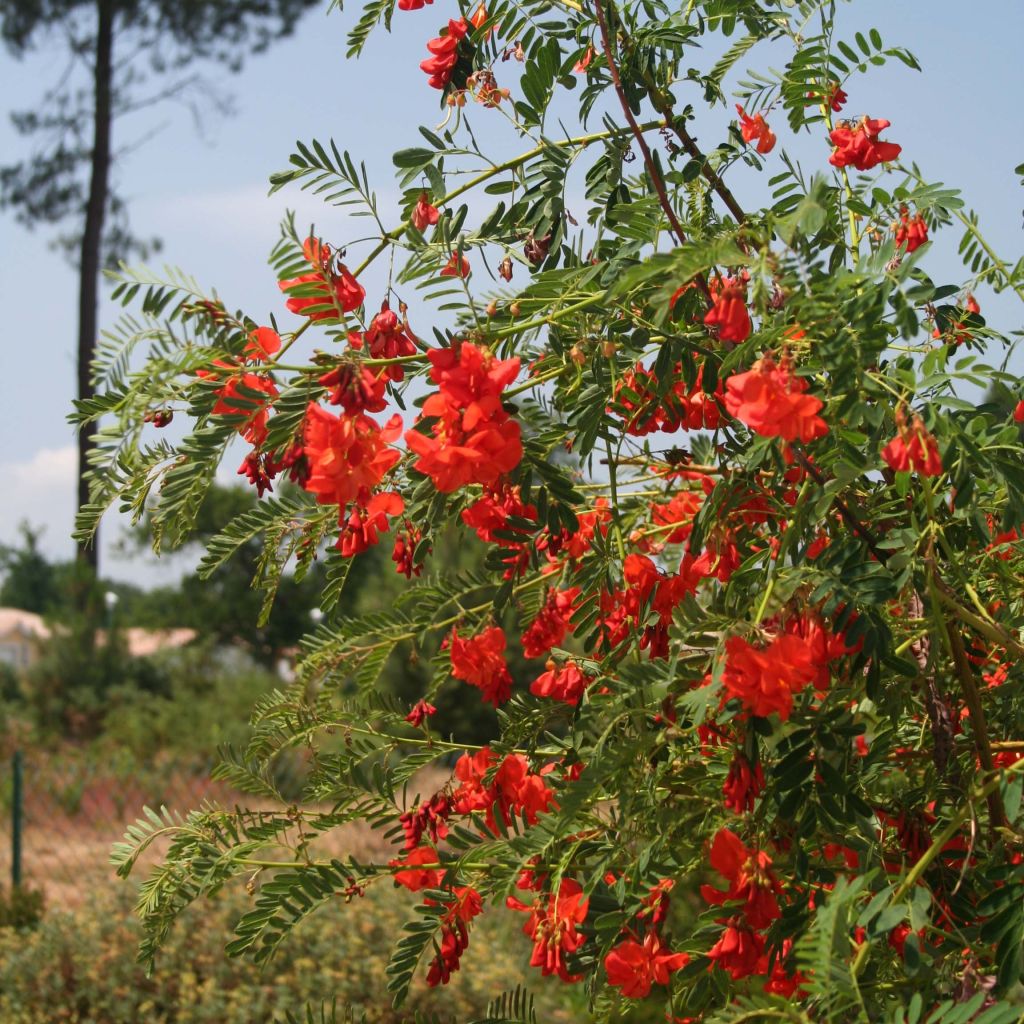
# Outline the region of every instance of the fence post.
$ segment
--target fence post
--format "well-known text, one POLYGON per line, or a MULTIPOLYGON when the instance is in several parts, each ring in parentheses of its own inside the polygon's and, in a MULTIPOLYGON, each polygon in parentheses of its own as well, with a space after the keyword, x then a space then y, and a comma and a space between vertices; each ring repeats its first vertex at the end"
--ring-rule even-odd
POLYGON ((12 889, 16 889, 21 885, 22 877, 22 847, 23 801, 22 754, 20 750, 14 752, 12 760, 12 850, 11 877, 12 889))

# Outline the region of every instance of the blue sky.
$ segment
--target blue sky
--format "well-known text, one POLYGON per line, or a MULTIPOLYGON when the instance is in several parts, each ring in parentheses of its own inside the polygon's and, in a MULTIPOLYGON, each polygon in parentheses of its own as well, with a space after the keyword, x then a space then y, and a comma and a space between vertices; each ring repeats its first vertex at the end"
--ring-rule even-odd
MULTIPOLYGON (((117 177, 138 235, 162 237, 165 249, 155 261, 178 265, 259 320, 273 311, 288 325, 267 257, 285 208, 296 208, 300 225, 316 221, 332 239, 363 236, 367 222, 344 223, 344 216, 291 189, 266 198, 268 174, 285 167, 295 139, 333 138, 367 164, 385 210, 395 208, 390 153, 418 142, 417 125, 434 126, 441 119, 436 96, 418 67, 427 41, 456 9, 451 0, 414 12, 396 12, 393 35, 377 34, 359 62, 345 61, 345 34, 356 18, 356 7, 326 15, 325 8, 308 13, 293 37, 249 61, 241 75, 206 68, 211 83, 234 96, 235 117, 209 119, 205 136, 197 134, 186 109, 164 106, 116 127, 115 147, 126 147, 158 128, 152 139, 126 156, 117 177)), ((996 250, 1012 261, 1020 255, 1022 194, 1012 168, 1024 160, 1020 40, 1024 34, 1024 5, 1017 0, 991 0, 972 8, 954 0, 860 0, 840 6, 840 38, 877 26, 888 45, 905 45, 921 60, 922 75, 894 61, 855 81, 847 113, 889 118, 893 124, 886 137, 903 145, 903 159, 916 162, 927 178, 962 188, 996 250)), ((45 528, 44 547, 53 557, 70 557, 75 465, 73 434, 65 419, 74 390, 76 279, 61 256, 48 248, 48 231, 26 232, 7 214, 0 214, 3 394, 0 403, 0 474, 8 494, 0 506, 0 542, 12 542, 23 518, 45 528)), ((0 56, 0 93, 8 110, 34 106, 64 65, 56 44, 21 62, 0 56)), ((956 282, 963 278, 955 255, 960 232, 953 228, 935 242, 926 267, 936 280, 956 282)), ((978 295, 989 322, 1005 331, 1021 327, 1020 306, 982 290, 978 295)), ((826 163, 821 139, 792 138, 778 117, 779 143, 809 167, 826 163)), ((475 110, 472 125, 504 153, 516 146, 506 122, 491 112, 475 110)), ((161 572, 142 562, 110 558, 103 565, 109 575, 145 582, 185 568, 179 564, 161 572)), ((732 108, 699 116, 696 136, 722 139, 732 108)), ((26 146, 4 119, 0 126, 0 162, 6 162, 26 146)), ((755 48, 739 68, 781 65, 784 59, 762 59, 755 48)), ((715 56, 693 50, 690 64, 708 68, 715 56)), ((744 181, 740 190, 757 200, 758 182, 744 181)), ((104 303, 100 320, 109 324, 117 313, 104 303)), ((372 301, 375 280, 365 280, 372 301)))

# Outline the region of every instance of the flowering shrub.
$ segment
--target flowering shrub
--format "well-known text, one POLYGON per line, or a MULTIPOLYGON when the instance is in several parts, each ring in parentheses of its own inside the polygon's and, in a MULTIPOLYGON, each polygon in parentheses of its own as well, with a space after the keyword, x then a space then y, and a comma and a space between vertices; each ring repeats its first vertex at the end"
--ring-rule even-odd
MULTIPOLYGON (((427 87, 439 89, 446 122, 394 156, 403 198, 391 227, 363 172, 333 144, 301 144, 273 187, 301 186, 373 215, 377 239, 301 237, 289 221, 271 258, 296 323, 270 326, 214 303, 186 278, 125 273, 117 295, 142 303, 151 362, 128 372, 115 352, 96 369, 107 391, 81 414, 101 422, 93 504, 81 514, 83 534, 111 502, 151 514, 158 542, 179 542, 228 447, 247 446, 241 471, 265 497, 212 542, 200 572, 209 573, 254 535, 266 541, 258 584, 271 599, 283 569, 326 559, 325 620, 305 641, 298 682, 256 707, 253 741, 218 770, 280 810, 197 810, 186 822, 142 821, 118 854, 124 874, 155 832, 173 836, 166 867, 145 884, 143 955, 152 959, 182 908, 238 877, 254 892, 227 950, 265 962, 318 906, 394 884, 407 893, 409 918, 386 970, 398 1004, 417 975, 438 986, 469 964, 481 920, 520 911, 533 967, 587 993, 603 1021, 646 999, 669 1021, 1011 1021, 1020 1011, 1024 901, 1021 529, 1024 511, 1020 381, 1005 369, 1008 340, 986 324, 976 295, 983 287, 1024 296, 1024 270, 995 256, 958 192, 927 182, 884 117, 847 114, 870 67, 915 59, 874 32, 846 43, 830 9, 802 5, 578 1, 466 4, 451 3, 425 26, 427 87), (388 613, 352 620, 331 615, 354 556, 385 542, 409 587, 388 613), (499 728, 488 744, 468 750, 431 728, 438 688, 454 678, 498 709, 499 728), (376 864, 318 858, 318 837, 357 818, 393 837, 395 855, 376 864), (378 692, 379 671, 400 642, 431 661, 432 680, 410 705, 378 692), (452 528, 489 545, 484 573, 454 576, 431 549, 452 528), (727 104, 723 78, 764 40, 789 48, 784 71, 752 74, 727 104), (310 769, 300 805, 277 794, 269 770, 282 750, 307 747, 310 769), (955 284, 929 277, 930 244, 958 232, 967 270, 955 284), (727 183, 739 163, 770 175, 771 202, 746 210, 727 183), (523 137, 523 153, 506 159, 484 157, 469 121, 523 137), (729 141, 702 146, 684 108, 701 91, 729 141), (820 141, 818 165, 800 172, 785 152, 795 132, 820 141), (534 669, 518 689, 505 660, 513 629, 534 669), (157 410, 194 424, 179 445, 155 436, 157 410), (415 795, 414 774, 428 764, 452 765, 446 785, 415 795), (458 200, 476 191, 502 198, 481 218, 458 200), (723 53, 708 71, 692 70, 696 43, 723 53), (963 395, 998 381, 1011 404, 963 395), (386 283, 378 293, 367 272, 386 256, 386 283), (579 134, 564 132, 576 96, 579 134)), ((390 0, 372 0, 350 37, 354 55, 377 23, 399 17, 390 0)))

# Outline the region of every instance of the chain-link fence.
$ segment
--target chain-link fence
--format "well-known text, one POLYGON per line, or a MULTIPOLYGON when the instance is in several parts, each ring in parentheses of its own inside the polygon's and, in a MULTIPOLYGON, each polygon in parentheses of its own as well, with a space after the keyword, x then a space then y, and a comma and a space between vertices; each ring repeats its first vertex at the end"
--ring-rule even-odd
POLYGON ((0 884, 19 884, 43 891, 48 907, 73 907, 97 888, 117 882, 110 858, 111 846, 122 839, 127 825, 140 816, 144 807, 165 807, 182 815, 209 799, 230 805, 238 795, 223 784, 210 780, 211 762, 163 755, 141 763, 133 757, 68 750, 50 752, 24 748, 6 756, 0 764, 0 884))

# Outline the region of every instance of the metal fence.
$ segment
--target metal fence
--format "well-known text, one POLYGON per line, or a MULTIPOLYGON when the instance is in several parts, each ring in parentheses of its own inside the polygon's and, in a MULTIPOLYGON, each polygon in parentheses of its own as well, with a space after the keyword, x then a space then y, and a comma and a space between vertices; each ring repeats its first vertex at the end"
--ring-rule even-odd
MULTIPOLYGON (((238 796, 235 792, 208 777, 213 763, 158 756, 147 762, 117 755, 100 755, 74 750, 16 750, 0 761, 0 884, 22 885, 43 891, 48 907, 74 907, 99 887, 118 884, 110 858, 111 846, 122 839, 127 825, 139 817, 144 807, 165 807, 183 814, 209 799, 230 805, 238 796)), ((151 860, 159 859, 160 849, 154 849, 151 860)))

